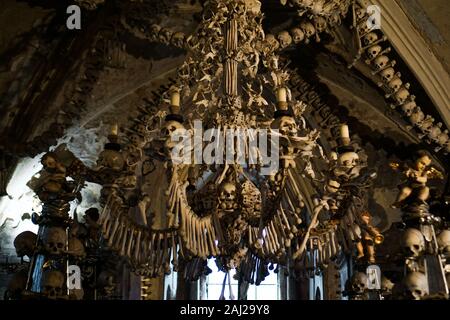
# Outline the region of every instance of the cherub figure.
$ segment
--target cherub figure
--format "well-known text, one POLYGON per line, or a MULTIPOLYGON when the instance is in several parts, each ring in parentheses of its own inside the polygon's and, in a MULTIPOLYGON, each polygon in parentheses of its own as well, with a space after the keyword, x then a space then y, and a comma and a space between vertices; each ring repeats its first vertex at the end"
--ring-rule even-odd
POLYGON ((357 259, 361 259, 365 257, 370 264, 375 264, 375 244, 380 244, 384 239, 379 230, 372 225, 372 215, 367 211, 363 211, 360 216, 361 228, 361 240, 356 243, 356 246, 358 253, 357 259))
MULTIPOLYGON (((393 208, 402 208, 406 202, 410 197, 414 196, 414 198, 425 205, 430 193, 427 183, 429 178, 440 178, 440 172, 430 166, 432 161, 429 155, 425 151, 420 151, 416 160, 412 167, 406 167, 403 171, 407 179, 404 183, 399 186, 400 190, 396 200, 392 205, 393 208)), ((390 164, 395 170, 400 166, 397 164, 390 164)))

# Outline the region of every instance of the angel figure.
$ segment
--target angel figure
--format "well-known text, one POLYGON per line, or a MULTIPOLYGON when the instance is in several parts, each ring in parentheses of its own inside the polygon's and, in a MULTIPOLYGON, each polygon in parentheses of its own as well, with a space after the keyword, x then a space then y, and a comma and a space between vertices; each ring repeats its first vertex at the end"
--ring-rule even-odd
POLYGON ((360 216, 361 226, 361 239, 356 244, 358 254, 357 259, 366 258, 370 264, 375 264, 375 244, 380 244, 383 242, 384 238, 379 231, 379 230, 372 225, 372 215, 367 211, 363 211, 360 216))
MULTIPOLYGON (((432 161, 429 155, 425 151, 420 151, 416 160, 412 167, 407 166, 403 171, 407 179, 404 183, 399 186, 400 190, 396 200, 392 205, 393 208, 401 208, 410 197, 413 196, 423 204, 426 204, 426 201, 429 197, 430 192, 427 183, 429 178, 441 178, 442 174, 431 166, 432 161)), ((399 168, 399 164, 394 163, 390 165, 395 169, 399 168)))

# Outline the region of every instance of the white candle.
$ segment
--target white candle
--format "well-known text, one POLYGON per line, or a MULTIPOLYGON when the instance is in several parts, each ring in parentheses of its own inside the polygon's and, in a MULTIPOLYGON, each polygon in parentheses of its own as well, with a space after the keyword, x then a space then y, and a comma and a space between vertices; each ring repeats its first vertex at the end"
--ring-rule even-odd
POLYGON ((114 124, 111 128, 111 135, 117 136, 118 134, 118 124, 114 124))
POLYGON ((171 105, 174 106, 180 106, 180 93, 177 91, 173 91, 171 97, 171 105))
POLYGON ((349 129, 347 125, 345 124, 343 124, 340 128, 340 135, 342 139, 349 139, 350 137, 349 133, 349 129))
POLYGON ((280 102, 286 102, 287 100, 287 93, 286 88, 282 87, 280 87, 279 89, 278 87, 277 96, 277 101, 280 102))

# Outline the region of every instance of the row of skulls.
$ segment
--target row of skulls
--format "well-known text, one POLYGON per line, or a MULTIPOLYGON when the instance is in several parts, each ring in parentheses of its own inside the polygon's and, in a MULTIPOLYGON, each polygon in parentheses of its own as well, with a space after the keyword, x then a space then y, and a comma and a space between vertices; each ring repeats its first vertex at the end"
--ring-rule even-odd
POLYGON ((316 35, 316 41, 320 42, 319 34, 325 31, 327 27, 327 21, 322 17, 318 17, 310 21, 306 20, 302 21, 299 26, 295 27, 288 31, 286 30, 280 31, 276 36, 271 34, 266 34, 266 42, 275 50, 284 49, 292 45, 302 43, 302 42, 309 43, 311 38, 316 35))
MULTIPOLYGON (((384 299, 389 299, 393 298, 400 299, 407 299, 420 300, 429 294, 427 276, 421 272, 411 272, 406 275, 400 284, 394 284, 391 280, 384 276, 381 277, 380 292, 384 299)), ((366 300, 366 295, 369 291, 368 281, 369 282, 367 274, 363 272, 355 272, 348 282, 346 290, 352 300, 366 300)))
MULTIPOLYGON (((381 288, 380 292, 383 297, 388 299, 392 297, 396 299, 412 299, 417 300, 424 299, 429 293, 428 280, 426 274, 419 269, 409 270, 401 282, 395 284, 383 275, 381 279, 381 288)), ((401 251, 403 255, 410 259, 416 260, 426 252, 426 241, 424 235, 420 230, 413 228, 408 228, 403 233, 400 240, 401 251)), ((365 272, 355 272, 347 283, 347 290, 352 299, 364 299, 364 295, 368 292, 368 278, 365 272)), ((443 230, 436 237, 439 253, 444 257, 450 257, 450 230, 443 230)), ((447 273, 446 279, 448 285, 450 278, 450 273, 447 273)))
POLYGON ((354 26, 357 31, 361 44, 361 50, 367 55, 366 63, 373 68, 372 75, 378 75, 381 80, 377 85, 386 91, 386 98, 392 98, 395 102, 393 108, 399 107, 412 124, 422 132, 420 138, 427 137, 428 141, 433 142, 439 145, 435 151, 438 151, 444 148, 446 152, 450 152, 450 140, 448 130, 442 129, 443 125, 441 122, 435 124, 435 119, 429 115, 425 115, 422 110, 415 102, 415 96, 409 92, 410 84, 402 81, 400 72, 396 72, 394 68, 396 64, 396 60, 391 60, 387 54, 392 51, 390 47, 383 48, 381 44, 387 40, 387 36, 381 35, 381 31, 372 30, 368 21, 369 17, 365 9, 359 7, 355 10, 356 16, 356 25, 354 26))
MULTIPOLYGON (((79 258, 83 258, 85 255, 85 249, 83 243, 77 238, 73 236, 67 236, 66 229, 61 227, 44 227, 44 230, 42 234, 42 248, 47 254, 55 256, 65 254, 69 254, 74 257, 79 258)), ((38 245, 37 240, 37 235, 30 231, 24 231, 15 237, 14 244, 18 258, 19 257, 27 256, 31 258, 36 250, 38 245)))

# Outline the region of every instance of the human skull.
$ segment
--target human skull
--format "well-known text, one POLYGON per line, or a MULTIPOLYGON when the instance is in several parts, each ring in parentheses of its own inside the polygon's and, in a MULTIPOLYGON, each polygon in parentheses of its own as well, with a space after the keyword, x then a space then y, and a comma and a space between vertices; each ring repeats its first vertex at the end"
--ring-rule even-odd
POLYGON ((285 136, 292 137, 296 136, 298 132, 297 127, 297 125, 293 117, 287 116, 283 116, 281 117, 276 119, 272 124, 272 128, 274 129, 278 129, 280 133, 281 134, 285 136))
POLYGON ((362 8, 357 8, 355 11, 356 16, 358 21, 362 19, 366 14, 366 10, 365 10, 362 8))
POLYGON ((138 124, 133 127, 133 131, 140 135, 140 136, 144 137, 146 136, 148 132, 147 127, 143 124, 138 124))
POLYGON ((51 299, 55 299, 62 295, 63 291, 63 286, 65 281, 65 277, 63 273, 59 271, 55 270, 47 270, 43 273, 41 282, 42 292, 46 296, 51 299))
POLYGON ((12 278, 9 281, 7 285, 6 291, 4 296, 6 301, 7 300, 20 300, 22 296, 22 292, 26 289, 26 286, 28 278, 28 274, 25 269, 23 269, 13 274, 12 278))
POLYGON ((129 139, 132 144, 136 147, 142 147, 144 143, 144 141, 143 137, 137 134, 132 134, 129 139))
POLYGON ((255 15, 256 15, 261 12, 261 2, 258 0, 245 0, 245 5, 247 12, 249 12, 255 15))
POLYGON ((445 130, 438 136, 437 141, 441 146, 445 145, 449 140, 448 130, 445 130))
POLYGON ((170 121, 168 121, 164 126, 161 131, 162 136, 166 138, 168 138, 172 136, 177 130, 184 130, 184 127, 180 122, 172 120, 170 121))
POLYGON ((424 120, 425 116, 420 107, 416 107, 413 111, 409 118, 410 120, 414 125, 418 125, 424 120))
POLYGON ((271 48, 271 51, 276 51, 280 46, 280 44, 277 39, 276 39, 274 35, 270 34, 268 34, 267 36, 266 34, 265 40, 270 48, 271 48))
POLYGON ((154 24, 150 26, 150 31, 153 37, 158 37, 158 35, 161 29, 161 26, 157 25, 158 24, 154 24))
POLYGON ((437 237, 437 241, 440 253, 450 253, 450 230, 443 230, 437 237))
POLYGON ((115 274, 108 270, 105 270, 101 271, 97 279, 97 283, 96 286, 102 294, 104 294, 108 295, 113 294, 116 288, 116 284, 117 280, 115 274))
POLYGON ((163 128, 161 129, 161 133, 163 138, 165 141, 164 145, 166 150, 165 151, 169 153, 171 152, 178 142, 179 141, 174 140, 174 135, 177 134, 183 134, 185 133, 185 129, 183 125, 179 122, 174 120, 169 120, 171 121, 167 121, 163 128))
POLYGON ((291 31, 291 36, 293 40, 294 43, 297 44, 304 40, 305 35, 303 31, 299 28, 293 28, 291 31))
POLYGON ((408 116, 410 116, 417 105, 416 105, 415 101, 410 101, 402 105, 402 111, 408 116))
POLYGON ((364 35, 368 33, 370 30, 370 28, 366 21, 364 21, 360 23, 357 28, 358 28, 358 31, 360 35, 364 35))
POLYGON ((86 254, 85 249, 83 244, 78 238, 74 237, 70 237, 68 241, 68 252, 73 256, 77 258, 81 258, 85 257, 86 254))
POLYGON ((381 279, 381 291, 382 295, 390 295, 392 294, 392 290, 394 286, 394 283, 389 279, 384 276, 382 276, 381 279))
POLYGON ((364 42, 365 46, 367 46, 373 43, 378 40, 378 35, 376 33, 372 32, 371 32, 364 36, 364 42))
POLYGON ((171 42, 172 44, 178 47, 183 47, 185 42, 185 36, 183 32, 176 32, 172 35, 171 42))
POLYGON ((402 247, 405 254, 410 257, 418 257, 424 251, 425 247, 425 242, 424 238, 422 234, 419 230, 412 228, 408 228, 403 234, 401 240, 402 247))
POLYGON ((430 129, 429 136, 432 140, 437 141, 438 138, 442 131, 441 129, 442 125, 443 124, 439 122, 438 124, 431 127, 430 129))
POLYGON ((327 23, 326 19, 320 16, 318 16, 315 20, 315 27, 318 33, 319 33, 323 32, 326 28, 327 27, 327 23))
POLYGON ((281 48, 285 48, 292 44, 292 39, 290 35, 287 31, 281 31, 277 36, 277 40, 279 41, 281 48))
POLYGON ((97 168, 107 168, 111 169, 115 171, 121 171, 123 167, 125 162, 121 153, 115 150, 112 150, 106 149, 101 152, 97 161, 97 168))
POLYGON ((352 276, 351 281, 351 289, 356 295, 364 294, 368 288, 368 279, 366 273, 361 272, 357 272, 352 276))
POLYGON ((367 49, 367 54, 370 59, 372 59, 376 58, 381 51, 382 49, 382 47, 378 45, 374 45, 367 49))
POLYGON ((349 169, 350 169, 358 165, 359 159, 359 157, 357 153, 355 152, 346 152, 341 154, 340 154, 338 158, 338 165, 339 167, 343 167, 349 169))
POLYGON ((34 252, 36 244, 37 239, 37 235, 34 233, 30 231, 25 231, 16 236, 16 237, 14 241, 14 245, 18 257, 29 256, 27 257, 31 258, 34 252))
POLYGON ((387 83, 388 83, 393 79, 395 74, 395 70, 391 67, 389 67, 380 72, 381 77, 382 77, 384 82, 387 83))
POLYGON ((220 202, 220 205, 222 209, 231 210, 235 208, 236 204, 237 193, 237 189, 235 185, 229 182, 226 182, 221 185, 220 190, 219 198, 220 202))
POLYGON ((385 68, 388 64, 389 62, 389 58, 387 56, 383 55, 378 57, 374 60, 374 63, 377 70, 381 70, 385 68))
POLYGON ((399 90, 403 83, 401 79, 397 77, 393 78, 388 84, 388 86, 392 91, 393 92, 397 92, 399 90))
POLYGON ((300 25, 300 27, 303 31, 306 37, 308 38, 312 37, 315 33, 316 32, 315 28, 312 23, 304 21, 300 25))
POLYGON ((410 95, 409 91, 405 88, 401 88, 396 92, 394 97, 398 104, 402 104, 407 100, 410 95))
POLYGON ((428 289, 428 283, 427 278, 424 273, 418 272, 411 272, 405 277, 403 281, 405 288, 406 294, 410 297, 415 300, 419 300, 428 294, 429 290, 428 289))
POLYGON ((158 36, 158 38, 161 42, 166 44, 170 43, 170 42, 172 35, 172 31, 169 29, 163 28, 159 31, 158 36))
POLYGON ((58 227, 46 227, 44 231, 43 238, 44 246, 46 250, 49 254, 58 255, 62 254, 66 248, 66 233, 65 229, 58 227))

